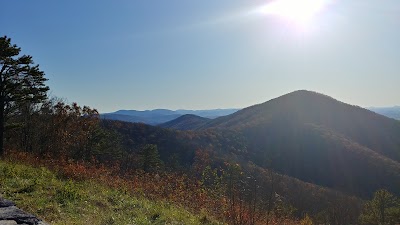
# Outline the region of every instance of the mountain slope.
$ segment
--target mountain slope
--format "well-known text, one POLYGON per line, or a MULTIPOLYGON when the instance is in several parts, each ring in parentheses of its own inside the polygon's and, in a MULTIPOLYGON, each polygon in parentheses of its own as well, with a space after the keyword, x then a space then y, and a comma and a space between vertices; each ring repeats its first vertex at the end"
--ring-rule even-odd
POLYGON ((383 188, 390 190, 397 193, 400 189, 400 163, 382 155, 350 139, 327 128, 313 124, 298 124, 279 122, 280 123, 256 127, 247 130, 243 132, 246 140, 249 143, 247 149, 250 159, 258 165, 265 168, 271 168, 280 173, 312 183, 331 188, 363 197, 367 197, 376 190, 383 188))
POLYGON ((181 116, 176 119, 167 122, 159 125, 161 127, 165 128, 169 128, 179 130, 192 130, 203 125, 209 121, 210 121, 210 119, 198 116, 191 114, 188 114, 181 116))
MULTIPOLYGON (((132 220, 137 224, 188 224, 199 225, 203 224, 201 219, 204 215, 194 213, 176 203, 163 201, 156 199, 139 195, 133 191, 132 187, 126 187, 127 183, 115 185, 116 180, 121 179, 115 177, 115 174, 104 174, 104 170, 99 169, 100 172, 90 179, 64 179, 68 176, 59 176, 63 168, 58 168, 57 173, 42 166, 34 165, 27 163, 0 160, 0 193, 5 197, 14 201, 20 207, 25 210, 33 213, 53 225, 78 224, 132 224, 132 220), (24 189, 24 187, 30 187, 28 191, 23 191, 16 193, 16 190, 24 189), (94 178, 98 176, 102 176, 102 180, 94 178), (153 220, 155 214, 160 216, 153 220)), ((0 224, 17 224, 10 221, 3 223, 0 216, 0 224)), ((221 222, 213 221, 209 221, 209 224, 224 224, 221 222)), ((79 170, 83 173, 82 170, 87 169, 82 166, 79 170)), ((18 224, 27 224, 20 221, 18 224)), ((77 176, 84 174, 75 173, 77 176)), ((135 182, 136 187, 140 186, 135 182)), ((2 213, 7 213, 3 209, 2 213)))
POLYGON ((308 91, 296 91, 264 103, 246 108, 230 115, 221 117, 201 123, 190 123, 183 117, 180 125, 187 129, 197 129, 193 131, 177 131, 147 126, 133 124, 132 128, 120 130, 124 133, 129 133, 126 139, 132 139, 129 143, 130 148, 135 145, 154 143, 159 146, 160 155, 166 159, 172 154, 178 155, 182 164, 192 164, 194 160, 194 151, 198 149, 205 149, 218 153, 220 158, 233 160, 240 164, 245 165, 253 163, 260 168, 273 170, 279 173, 311 183, 361 197, 368 197, 378 189, 383 188, 400 195, 400 122, 359 107, 346 104, 324 95, 308 91))
POLYGON ((242 130, 261 125, 267 126, 272 123, 277 122, 283 122, 303 124, 309 123, 324 126, 365 146, 396 161, 400 161, 400 122, 383 116, 362 108, 343 103, 327 96, 313 92, 307 91, 296 91, 261 104, 249 107, 227 116, 218 118, 207 123, 202 129, 213 128, 233 129, 242 130))
POLYGON ((261 167, 274 169, 279 172, 302 180, 360 196, 367 197, 378 188, 385 188, 400 195, 400 122, 377 114, 362 108, 346 104, 324 95, 308 91, 296 91, 261 104, 249 107, 230 115, 212 120, 200 128, 204 130, 234 130, 242 135, 247 144, 246 149, 249 159, 261 167))
POLYGON ((265 192, 260 192, 261 195, 268 193, 272 190, 280 195, 284 196, 288 202, 299 210, 299 216, 303 212, 317 212, 323 209, 329 209, 345 203, 347 208, 356 209, 361 203, 360 199, 349 196, 335 190, 304 181, 263 168, 249 161, 251 156, 247 150, 249 145, 242 134, 235 131, 227 130, 182 131, 151 126, 146 124, 130 123, 118 121, 103 121, 103 124, 106 128, 115 130, 122 135, 126 146, 134 152, 147 143, 156 144, 161 158, 168 167, 176 165, 177 160, 179 165, 188 166, 192 169, 196 168, 196 162, 198 159, 196 155, 198 150, 204 151, 210 153, 209 162, 205 165, 215 168, 224 167, 226 162, 232 163, 246 169, 253 168, 254 174, 260 182, 259 185, 266 189, 265 192))

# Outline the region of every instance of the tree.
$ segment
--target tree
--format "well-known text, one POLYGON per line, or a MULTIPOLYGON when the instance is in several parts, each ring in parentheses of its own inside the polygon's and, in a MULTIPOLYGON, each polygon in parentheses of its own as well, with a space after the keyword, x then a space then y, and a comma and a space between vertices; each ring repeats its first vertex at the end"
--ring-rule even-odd
POLYGON ((156 170, 161 166, 162 162, 160 159, 159 153, 158 152, 157 145, 151 144, 147 144, 139 151, 140 165, 141 169, 142 169, 146 172, 152 172, 156 170))
POLYGON ((307 213, 304 218, 300 221, 300 225, 312 225, 313 223, 311 219, 307 213))
POLYGON ((11 45, 11 39, 5 36, 0 38, 0 115, 0 157, 4 152, 4 134, 7 121, 12 115, 18 114, 18 107, 23 104, 28 102, 33 103, 38 103, 46 99, 46 94, 49 89, 44 83, 47 80, 44 76, 44 72, 39 69, 39 65, 34 65, 34 63, 31 56, 27 55, 19 56, 21 49, 15 45, 11 45))
POLYGON ((377 224, 381 225, 390 224, 396 224, 400 222, 400 205, 396 197, 391 193, 386 190, 382 189, 375 192, 373 199, 369 201, 364 205, 364 209, 362 214, 360 217, 362 224, 377 224))

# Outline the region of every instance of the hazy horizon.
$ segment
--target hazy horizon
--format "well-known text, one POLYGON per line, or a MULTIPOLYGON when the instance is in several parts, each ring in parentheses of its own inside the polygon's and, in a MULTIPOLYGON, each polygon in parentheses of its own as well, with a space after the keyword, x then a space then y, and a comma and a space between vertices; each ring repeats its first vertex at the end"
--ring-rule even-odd
POLYGON ((8 1, 3 4, 4 9, 0 16, 1 36, 6 35, 27 54, 32 55, 34 60, 46 74, 52 95, 95 108, 102 112, 111 112, 121 109, 134 109, 141 110, 162 108, 171 109, 193 109, 242 108, 267 101, 296 90, 306 89, 327 95, 346 103, 363 107, 376 107, 400 105, 400 66, 398 62, 400 58, 400 29, 400 4, 394 0, 375 1, 369 0, 302 0, 303 5, 287 8, 278 2, 296 3, 289 0, 263 1, 259 0, 251 1, 228 0, 199 2, 178 0, 155 3, 125 0, 117 2, 95 1, 75 1, 58 2, 44 0, 40 1, 8 1))
MULTIPOLYGON (((271 100, 279 97, 283 95, 280 95, 267 100, 266 101, 253 104, 242 107, 237 107, 217 108, 205 108, 207 109, 199 108, 192 109, 190 108, 150 108, 146 109, 128 108, 121 108, 113 111, 107 112, 100 112, 103 113, 112 113, 121 110, 128 110, 143 111, 162 110, 169 110, 173 111, 186 110, 191 110, 195 111, 200 110, 239 110, 252 106, 256 104, 261 104, 271 100)), ((359 106, 368 109, 375 109, 394 108, 399 108, 400 106, 400 105, 391 105, 387 106, 359 106)), ((340 99, 336 99, 337 101, 344 102, 340 100, 340 99)), ((347 104, 351 104, 351 103, 343 102, 345 103, 347 104)), ((313 91, 311 90, 306 90, 309 91, 313 91)), ((296 90, 294 91, 298 91, 300 90, 296 90)), ((323 94, 325 93, 321 93, 319 94, 323 94)), ((289 93, 284 93, 287 94, 289 93)), ((331 97, 333 96, 328 96, 331 97)), ((355 105, 358 106, 360 105, 355 105)))

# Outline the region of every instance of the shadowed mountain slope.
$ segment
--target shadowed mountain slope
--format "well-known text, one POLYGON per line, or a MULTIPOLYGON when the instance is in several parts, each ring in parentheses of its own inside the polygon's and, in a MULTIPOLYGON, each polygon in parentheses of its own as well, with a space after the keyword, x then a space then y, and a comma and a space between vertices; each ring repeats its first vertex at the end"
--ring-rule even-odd
POLYGON ((238 130, 250 130, 254 127, 276 125, 280 123, 299 124, 312 124, 324 127, 340 134, 367 147, 396 161, 400 162, 400 122, 383 116, 362 108, 343 103, 327 96, 313 92, 301 90, 293 92, 261 104, 249 107, 227 116, 221 117, 211 121, 202 127, 202 129, 213 128, 226 128, 238 130))
POLYGON ((400 195, 400 122, 377 114, 368 110, 341 102, 324 95, 308 91, 296 91, 264 103, 246 108, 233 114, 215 119, 202 126, 202 130, 233 130, 241 134, 246 142, 247 157, 261 167, 272 169, 279 172, 305 181, 332 188, 364 197, 368 196, 374 191, 380 188, 385 188, 400 195))
MULTIPOLYGON (((256 165, 249 160, 251 156, 247 150, 248 144, 243 135, 238 132, 230 130, 220 130, 182 131, 152 126, 140 123, 131 123, 119 121, 111 121, 103 120, 103 126, 109 129, 112 129, 123 135, 124 145, 133 152, 139 151, 140 147, 148 143, 156 144, 161 158, 165 162, 166 168, 170 168, 177 164, 193 168, 196 161, 196 150, 204 150, 211 153, 208 165, 212 168, 216 168, 220 166, 224 166, 225 162, 231 162, 239 165, 248 171, 252 171, 266 190, 262 193, 265 194, 272 190, 276 193, 285 197, 287 201, 299 210, 299 215, 303 212, 316 212, 321 209, 335 208, 344 202, 346 203, 346 210, 358 210, 361 203, 360 199, 333 189, 324 187, 292 177, 274 172, 274 171, 264 167, 256 165)), ((129 165, 135 166, 129 160, 129 165)))
POLYGON ((191 114, 186 114, 176 119, 159 125, 160 127, 181 130, 193 130, 204 125, 206 123, 212 119, 210 119, 198 116, 191 114))

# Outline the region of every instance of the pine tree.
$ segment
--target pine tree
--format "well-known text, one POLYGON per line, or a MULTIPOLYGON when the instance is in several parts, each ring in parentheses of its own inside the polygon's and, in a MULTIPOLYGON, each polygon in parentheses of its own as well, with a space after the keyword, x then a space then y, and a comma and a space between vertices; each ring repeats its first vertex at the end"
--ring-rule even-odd
POLYGON ((27 55, 19 56, 21 49, 15 45, 11 45, 11 39, 5 36, 0 38, 0 157, 4 152, 4 134, 7 121, 10 116, 15 115, 18 111, 18 107, 24 103, 38 103, 46 99, 46 94, 49 89, 45 84, 46 78, 44 78, 44 72, 39 69, 39 65, 34 65, 34 63, 31 56, 27 55))
POLYGON ((161 166, 162 162, 159 155, 157 147, 157 145, 151 144, 147 144, 141 149, 139 153, 140 159, 140 167, 146 172, 151 172, 156 170, 161 166))

